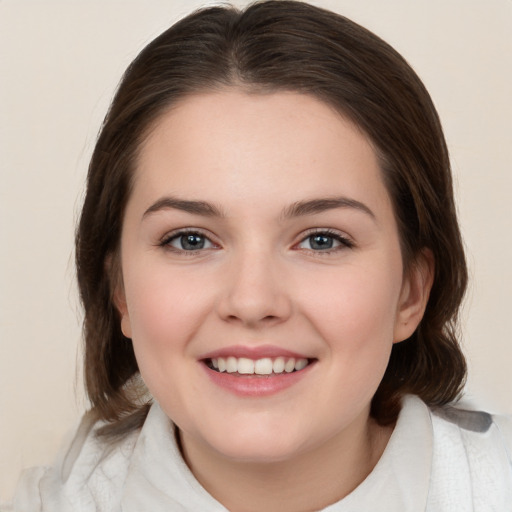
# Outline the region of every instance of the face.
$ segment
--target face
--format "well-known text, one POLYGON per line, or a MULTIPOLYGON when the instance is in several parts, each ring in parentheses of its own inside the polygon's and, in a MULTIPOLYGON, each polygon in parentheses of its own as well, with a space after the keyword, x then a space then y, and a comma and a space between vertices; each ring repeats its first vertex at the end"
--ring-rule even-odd
POLYGON ((393 344, 413 333, 424 307, 419 279, 404 276, 399 239, 390 198, 385 188, 375 154, 365 135, 326 105, 309 96, 291 93, 249 94, 234 89, 189 97, 161 117, 141 148, 122 231, 121 258, 123 288, 116 293, 124 334, 132 339, 141 374, 153 396, 180 429, 185 445, 230 459, 261 461, 291 460, 295 456, 341 442, 351 430, 362 428, 368 421, 370 402, 383 376, 393 344))

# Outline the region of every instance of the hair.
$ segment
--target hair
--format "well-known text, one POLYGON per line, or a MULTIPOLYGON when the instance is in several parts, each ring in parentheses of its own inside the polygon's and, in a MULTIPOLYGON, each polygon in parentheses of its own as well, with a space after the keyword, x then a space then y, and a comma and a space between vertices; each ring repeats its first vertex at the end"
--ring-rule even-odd
POLYGON ((84 311, 85 369, 86 390, 93 409, 105 423, 102 433, 116 437, 142 426, 151 401, 146 399, 131 341, 123 336, 112 294, 121 276, 119 253, 122 223, 131 188, 139 148, 157 119, 178 101, 196 93, 235 87, 254 93, 290 91, 311 95, 331 106, 356 125, 369 137, 379 160, 383 178, 392 201, 399 232, 405 273, 427 249, 432 253, 435 263, 432 290, 422 321, 410 339, 394 345, 385 375, 372 401, 371 414, 382 426, 396 420, 404 393, 416 394, 432 407, 457 400, 465 383, 466 363, 458 343, 458 313, 468 281, 464 252, 456 215, 449 158, 439 118, 428 92, 414 71, 396 51, 377 36, 341 15, 301 2, 285 0, 272 0, 255 3, 243 10, 228 6, 201 9, 182 19, 146 46, 125 72, 103 124, 90 162, 85 200, 76 235, 76 259, 78 283, 84 311))

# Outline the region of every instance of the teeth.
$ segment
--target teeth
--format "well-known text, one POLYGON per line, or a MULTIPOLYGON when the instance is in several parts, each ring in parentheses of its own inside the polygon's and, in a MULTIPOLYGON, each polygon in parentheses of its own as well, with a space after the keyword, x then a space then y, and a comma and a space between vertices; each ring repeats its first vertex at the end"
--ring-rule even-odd
POLYGON ((272 373, 273 369, 273 364, 271 359, 269 358, 263 358, 265 359, 260 359, 254 362, 254 373, 261 375, 268 375, 272 373))
POLYGON ((297 359, 295 363, 294 369, 298 371, 301 370, 306 367, 308 363, 306 359, 297 359))
POLYGON ((238 373, 243 374, 254 374, 255 363, 253 360, 245 358, 239 358, 238 361, 238 373))
POLYGON ((226 363, 226 370, 228 373, 232 373, 237 372, 238 365, 237 363, 237 359, 234 357, 228 357, 226 363))
POLYGON ((304 369, 308 364, 307 358, 292 358, 278 357, 274 359, 269 358, 265 358, 254 360, 247 358, 236 358, 231 356, 226 358, 221 357, 211 359, 211 366, 220 372, 237 373, 247 375, 255 374, 260 375, 280 374, 284 372, 289 373, 304 369))
POLYGON ((296 359, 292 358, 286 361, 284 369, 286 373, 291 373, 295 368, 295 360, 296 359))
POLYGON ((281 373, 284 371, 285 365, 285 360, 283 357, 279 357, 275 359, 273 363, 273 372, 276 373, 281 373))

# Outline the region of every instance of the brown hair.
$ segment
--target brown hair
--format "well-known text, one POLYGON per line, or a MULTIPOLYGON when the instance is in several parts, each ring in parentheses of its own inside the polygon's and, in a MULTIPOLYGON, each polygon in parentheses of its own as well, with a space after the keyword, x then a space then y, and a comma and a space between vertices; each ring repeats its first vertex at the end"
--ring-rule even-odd
POLYGON ((395 420, 403 393, 418 394, 428 405, 441 405, 458 398, 464 383, 467 368, 456 338, 457 314, 465 291, 467 276, 464 254, 455 209, 448 153, 438 116, 424 85, 404 59, 380 38, 346 18, 302 2, 273 0, 256 3, 241 11, 231 7, 209 7, 185 17, 150 43, 127 69, 104 122, 89 167, 86 195, 76 237, 76 255, 78 282, 84 308, 85 364, 86 389, 93 408, 108 424, 104 432, 115 436, 141 426, 149 407, 138 399, 142 388, 131 341, 122 336, 119 316, 112 299, 113 282, 119 278, 118 254, 124 210, 129 196, 138 148, 154 121, 176 101, 196 92, 231 86, 259 92, 287 90, 311 95, 331 105, 354 122, 369 136, 377 153, 399 227, 405 271, 425 247, 432 252, 435 262, 435 275, 428 305, 418 329, 408 340, 394 345, 384 378, 372 402, 372 414, 382 425, 395 420))

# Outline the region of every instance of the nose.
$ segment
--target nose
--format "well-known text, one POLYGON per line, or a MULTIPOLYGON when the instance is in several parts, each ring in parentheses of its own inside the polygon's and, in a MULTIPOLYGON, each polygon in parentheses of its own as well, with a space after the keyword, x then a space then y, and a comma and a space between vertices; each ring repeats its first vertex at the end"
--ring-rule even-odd
POLYGON ((283 272, 271 251, 255 250, 246 249, 243 254, 233 258, 223 280, 223 292, 218 303, 218 314, 225 321, 236 323, 255 329, 278 324, 284 322, 290 317, 292 310, 290 291, 287 287, 283 272))

